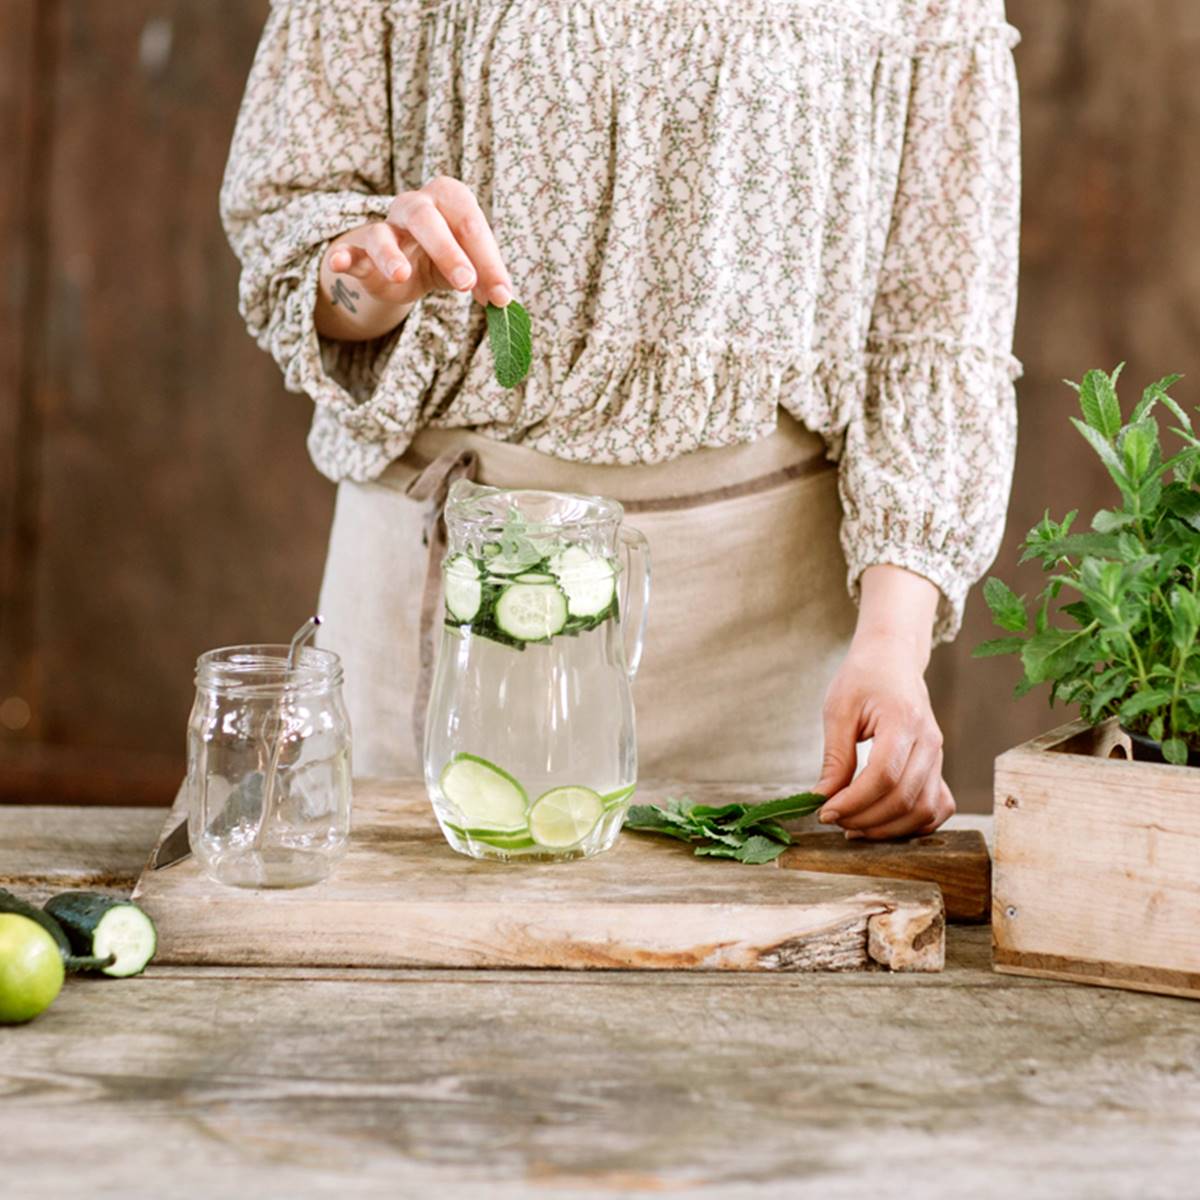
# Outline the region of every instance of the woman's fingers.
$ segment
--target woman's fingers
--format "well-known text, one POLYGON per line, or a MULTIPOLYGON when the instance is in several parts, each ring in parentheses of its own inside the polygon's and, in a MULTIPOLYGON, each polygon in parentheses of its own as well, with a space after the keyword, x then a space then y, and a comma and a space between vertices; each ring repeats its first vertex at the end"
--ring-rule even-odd
MULTIPOLYGON (((844 829, 869 830, 901 819, 915 810, 927 791, 931 780, 940 780, 943 760, 940 746, 936 743, 919 738, 912 749, 900 779, 892 789, 866 808, 856 812, 842 812, 839 823, 844 829)), ((926 821, 933 815, 927 814, 926 821)))
MULTIPOLYGON (((402 282, 411 275, 411 266, 401 253, 401 264, 390 279, 379 259, 390 262, 386 255, 386 247, 380 243, 373 250, 356 244, 343 244, 331 252, 328 263, 334 274, 347 275, 359 280, 364 288, 373 295, 384 293, 389 287, 402 282)), ((369 232, 366 240, 371 241, 369 232)))
POLYGON ((402 193, 393 204, 389 219, 409 233, 428 258, 442 285, 461 291, 471 291, 479 302, 506 305, 512 298, 511 283, 491 230, 472 192, 462 182, 439 176, 418 191, 402 193))
POLYGON ((385 221, 375 221, 367 229, 365 239, 367 250, 375 267, 383 280, 393 284, 401 284, 407 281, 413 272, 408 258, 403 252, 397 238, 395 229, 385 221))
POLYGON ((953 798, 939 774, 930 777, 918 800, 907 813, 892 820, 861 831, 858 835, 868 840, 875 840, 931 833, 953 814, 955 807, 953 798))
POLYGON ((857 765, 857 751, 859 728, 859 714, 856 707, 831 696, 826 702, 823 714, 823 759, 820 779, 813 790, 821 795, 832 797, 852 782, 857 765))
POLYGON ((847 817, 862 813, 893 792, 902 781, 916 738, 902 723, 895 723, 883 727, 876 732, 867 766, 858 778, 833 796, 819 812, 819 820, 823 823, 839 823, 847 817))

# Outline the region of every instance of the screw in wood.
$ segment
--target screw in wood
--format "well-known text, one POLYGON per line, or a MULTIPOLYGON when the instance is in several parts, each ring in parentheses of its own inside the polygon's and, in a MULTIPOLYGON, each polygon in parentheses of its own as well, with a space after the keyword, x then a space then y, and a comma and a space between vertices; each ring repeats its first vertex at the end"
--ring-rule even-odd
POLYGON ((1012 809, 1019 807, 1019 800, 1014 796, 1010 795, 1006 797, 1004 804, 1007 808, 1012 809))
POLYGON ((1005 916, 1010 919, 1017 917, 1017 910, 1015 906, 1010 905, 1005 908, 1005 916))

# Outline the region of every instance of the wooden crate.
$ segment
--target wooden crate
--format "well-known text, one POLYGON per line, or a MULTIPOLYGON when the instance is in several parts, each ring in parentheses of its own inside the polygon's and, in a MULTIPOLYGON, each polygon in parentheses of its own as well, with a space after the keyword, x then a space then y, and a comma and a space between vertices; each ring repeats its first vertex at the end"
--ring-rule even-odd
POLYGON ((1078 720, 1015 748, 996 759, 993 891, 993 946, 996 971, 1200 998, 1200 769, 1129 761, 1128 741, 1112 722, 1092 729, 1078 720))

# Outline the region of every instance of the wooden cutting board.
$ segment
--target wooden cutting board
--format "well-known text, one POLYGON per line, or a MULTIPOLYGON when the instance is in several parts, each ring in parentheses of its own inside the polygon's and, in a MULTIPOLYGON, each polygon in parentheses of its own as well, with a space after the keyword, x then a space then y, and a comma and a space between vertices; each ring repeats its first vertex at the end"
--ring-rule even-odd
MULTIPOLYGON (((648 836, 624 834, 614 849, 593 859, 554 864, 490 863, 453 853, 441 838, 421 782, 356 781, 350 851, 326 882, 294 891, 227 888, 204 877, 193 857, 168 869, 144 869, 133 895, 159 925, 158 963, 333 966, 518 967, 735 970, 940 970, 944 960, 944 907, 937 885, 927 882, 845 876, 695 858, 687 845, 648 836)), ((638 789, 641 802, 686 790, 694 799, 762 800, 766 789, 690 785, 638 789)), ((178 802, 164 828, 164 836, 185 814, 178 802)))

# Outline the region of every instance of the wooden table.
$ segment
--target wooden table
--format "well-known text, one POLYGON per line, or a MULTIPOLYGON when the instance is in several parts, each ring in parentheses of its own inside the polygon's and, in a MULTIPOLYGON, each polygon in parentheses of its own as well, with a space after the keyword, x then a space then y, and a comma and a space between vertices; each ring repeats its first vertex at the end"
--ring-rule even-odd
MULTIPOLYGON (((1200 1003, 994 975, 987 929, 951 927, 943 975, 771 975, 153 968, 136 981, 73 979, 50 1011, 28 1026, 0 1029, 0 1193, 14 1200, 70 1200, 74 1197, 241 1198, 611 1197, 616 1194, 849 1198, 872 1197, 1181 1198, 1200 1191, 1200 1003)), ((0 884, 36 896, 73 886, 129 888, 162 824, 162 809, 0 808, 0 884)))

